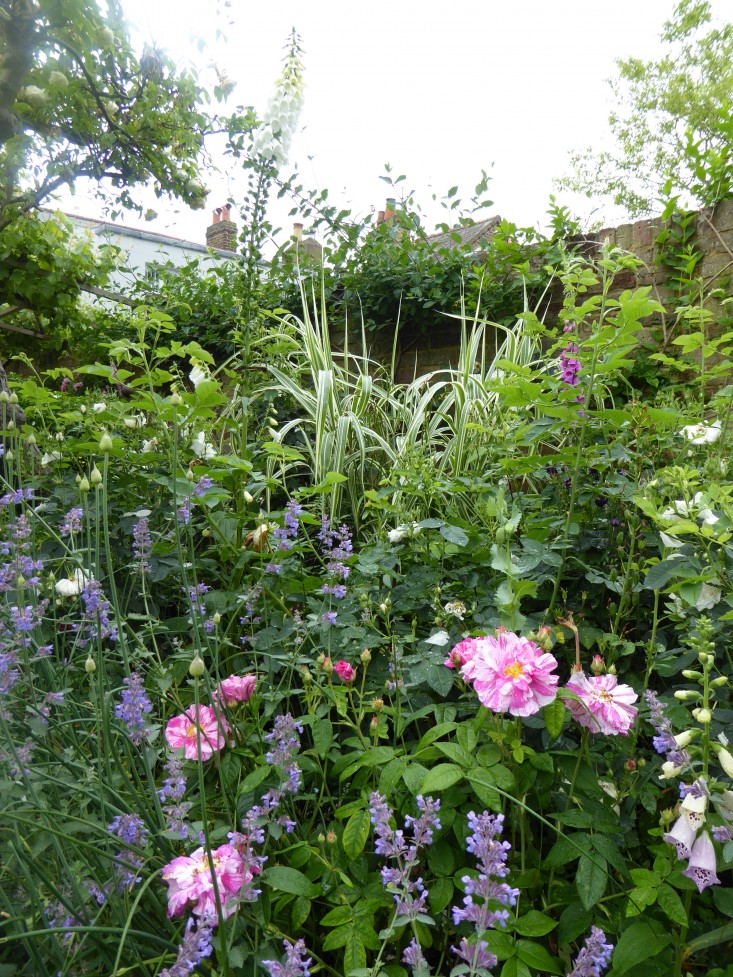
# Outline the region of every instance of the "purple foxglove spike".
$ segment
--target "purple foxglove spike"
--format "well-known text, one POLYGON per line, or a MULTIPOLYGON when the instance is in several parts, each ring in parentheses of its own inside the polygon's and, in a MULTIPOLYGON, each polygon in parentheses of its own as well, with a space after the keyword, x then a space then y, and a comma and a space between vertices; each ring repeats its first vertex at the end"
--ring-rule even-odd
POLYGON ((677 820, 670 831, 664 834, 663 840, 675 846, 678 859, 689 859, 696 836, 697 831, 690 824, 688 819, 682 814, 677 820))
POLYGON ((693 846, 689 861, 688 868, 684 870, 682 874, 691 879, 696 885, 699 892, 712 885, 721 884, 716 874, 716 856, 713 843, 708 832, 704 831, 700 835, 693 846))

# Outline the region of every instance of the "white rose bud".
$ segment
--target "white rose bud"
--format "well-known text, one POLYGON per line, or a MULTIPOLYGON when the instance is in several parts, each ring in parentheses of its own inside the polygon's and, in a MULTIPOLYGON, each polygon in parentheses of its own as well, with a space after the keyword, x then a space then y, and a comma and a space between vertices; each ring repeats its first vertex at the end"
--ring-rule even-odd
POLYGON ((189 668, 189 674, 195 678, 199 678, 203 676, 206 670, 204 661, 203 660, 198 653, 197 653, 191 662, 189 668))

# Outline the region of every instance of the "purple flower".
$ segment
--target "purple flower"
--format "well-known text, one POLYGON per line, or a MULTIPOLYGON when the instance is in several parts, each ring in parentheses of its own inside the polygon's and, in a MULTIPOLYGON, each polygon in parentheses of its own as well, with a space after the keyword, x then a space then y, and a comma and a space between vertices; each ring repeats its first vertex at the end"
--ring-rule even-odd
MULTIPOLYGON (((272 731, 264 737, 271 746, 265 757, 267 765, 274 767, 279 773, 280 783, 278 787, 270 789, 261 799, 260 804, 252 807, 242 819, 242 828, 250 843, 265 844, 264 825, 273 820, 273 815, 285 794, 297 794, 302 787, 302 775, 295 758, 300 748, 299 734, 303 732, 303 727, 287 714, 276 718, 272 731)), ((276 820, 290 833, 296 825, 288 818, 281 817, 276 820)))
POLYGON ((287 551, 293 548, 293 542, 296 538, 299 530, 299 519, 303 511, 301 506, 294 500, 290 500, 286 506, 283 523, 283 527, 278 527, 273 531, 273 536, 277 543, 277 549, 281 551, 287 551))
POLYGON ((74 507, 66 514, 60 526, 60 532, 63 538, 69 536, 76 532, 80 532, 82 527, 81 520, 83 516, 83 510, 78 507, 74 507))
POLYGON ((206 607, 201 598, 211 589, 206 583, 200 583, 188 588, 188 594, 193 613, 202 616, 206 615, 206 607))
POLYGON ((143 822, 137 815, 130 814, 116 816, 107 829, 110 833, 124 842, 128 847, 119 852, 116 858, 114 867, 118 891, 121 892, 132 887, 141 881, 141 877, 137 873, 143 862, 139 855, 131 849, 135 847, 139 848, 144 846, 147 839, 148 831, 143 822))
POLYGON ((692 827, 687 817, 683 814, 677 820, 669 832, 666 833, 662 836, 664 841, 675 846, 678 860, 683 859, 689 859, 696 835, 696 829, 692 827))
POLYGON ((692 848, 687 869, 683 870, 682 874, 694 882, 700 893, 706 888, 712 885, 721 884, 716 874, 716 856, 713 843, 708 832, 703 831, 696 840, 692 848))
POLYGON ((336 623, 337 617, 337 612, 330 611, 322 613, 322 621, 327 624, 332 625, 336 623))
POLYGON ((78 642, 80 647, 85 647, 87 643, 97 637, 101 640, 108 639, 115 642, 117 638, 117 630, 110 620, 109 613, 111 609, 111 604, 106 598, 98 581, 91 579, 86 584, 81 595, 85 613, 82 624, 75 625, 75 629, 81 636, 78 642))
POLYGON ((142 573, 147 573, 150 569, 148 558, 150 555, 152 545, 149 524, 147 518, 141 518, 136 521, 133 530, 133 555, 140 565, 140 569, 142 573))
POLYGON ((415 970, 426 973, 428 965, 420 947, 414 937, 405 949, 402 958, 403 962, 415 970))
POLYGON ((576 386, 578 383, 578 375, 581 370, 581 361, 575 357, 578 352, 578 348, 576 344, 569 340, 564 350, 560 354, 559 359, 561 379, 569 386, 576 386))
POLYGON ((575 961, 574 968, 567 977, 600 977, 602 971, 609 966, 614 945, 605 943, 605 934, 600 928, 593 926, 590 935, 586 940, 575 961))
POLYGON ((208 490, 213 487, 214 483, 212 478, 206 475, 202 475, 199 479, 192 491, 192 497, 197 498, 203 498, 208 490))
POLYGON ((311 958, 305 958, 306 949, 304 940, 300 939, 293 945, 287 940, 283 941, 286 954, 285 961, 281 963, 276 961, 262 961, 262 966, 267 970, 271 977, 310 977, 309 967, 312 962, 311 958))
POLYGON ((203 921, 199 921, 197 926, 192 916, 188 921, 183 939, 179 948, 176 960, 172 966, 161 971, 159 977, 186 977, 193 972, 197 965, 212 953, 211 934, 211 928, 203 921))
POLYGON ((185 820, 193 803, 183 801, 186 791, 186 779, 183 773, 183 759, 178 753, 171 753, 168 759, 165 768, 167 774, 162 787, 156 792, 161 803, 168 801, 162 808, 166 821, 167 830, 174 832, 182 839, 188 837, 190 826, 185 820))
POLYGON ((139 745, 146 740, 148 733, 148 727, 144 716, 152 711, 152 706, 143 686, 142 676, 136 671, 122 681, 126 688, 121 692, 121 702, 115 706, 115 716, 123 721, 127 727, 130 740, 134 745, 139 745))
POLYGON ((471 966, 473 974, 480 968, 489 970, 495 966, 497 962, 496 956, 489 951, 488 945, 485 940, 477 939, 475 943, 469 943, 466 937, 463 937, 458 946, 451 947, 453 953, 471 966))

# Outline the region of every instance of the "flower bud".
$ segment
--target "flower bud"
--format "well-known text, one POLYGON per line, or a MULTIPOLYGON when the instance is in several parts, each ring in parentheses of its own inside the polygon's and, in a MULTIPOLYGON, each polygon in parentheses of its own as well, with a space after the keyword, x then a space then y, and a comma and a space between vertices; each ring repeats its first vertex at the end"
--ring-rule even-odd
POLYGON ((16 589, 20 589, 25 586, 26 582, 26 578, 19 572, 16 579, 16 589))
POLYGON ((607 671, 608 674, 612 675, 616 675, 617 671, 616 667, 614 663, 612 663, 612 664, 608 666, 607 671))
POLYGON ((377 716, 373 716, 370 723, 370 734, 373 735, 377 734, 379 729, 379 721, 377 716))
POLYGON ((675 743, 678 749, 683 749, 689 745, 700 733, 699 729, 690 729, 674 736, 675 743))
POLYGON ((360 655, 361 662, 365 665, 369 664, 372 658, 371 652, 368 648, 364 648, 360 655))
POLYGON ((321 667, 325 674, 330 675, 333 673, 334 667, 332 662, 330 658, 324 657, 321 667))
POLYGON ((268 417, 267 422, 268 423, 270 427, 275 428, 279 426, 279 422, 273 417, 268 417))
POLYGON ((254 497, 246 489, 243 494, 243 497, 246 503, 251 503, 254 501, 254 497))
POLYGON ((90 483, 95 487, 100 486, 103 480, 102 474, 99 470, 96 465, 94 465, 90 474, 90 483))
POLYGON ((733 755, 726 749, 722 747, 718 747, 717 744, 713 744, 713 748, 716 749, 718 761, 723 769, 727 776, 733 778, 733 755))
POLYGON ((303 666, 300 671, 302 679, 304 685, 310 685, 313 681, 313 676, 310 670, 307 666, 303 666))
POLYGON ((627 772, 634 772, 637 768, 637 763, 635 759, 629 758, 625 763, 625 768, 627 772))
POLYGON ((8 450, 5 454, 5 458, 9 461, 12 461, 14 458, 14 453, 12 450, 8 450))
POLYGON ((728 682, 728 676, 721 676, 714 679, 710 681, 710 686, 714 688, 719 688, 725 686, 728 682))
POLYGON ((203 676, 206 670, 205 663, 198 653, 196 653, 189 666, 188 670, 190 675, 195 678, 199 678, 203 676))
POLYGON ((220 624, 221 620, 221 615, 219 612, 215 612, 212 618, 214 625, 217 626, 220 624))
POLYGON ((692 710, 692 714, 696 721, 702 725, 708 725, 712 720, 712 715, 709 709, 703 708, 697 708, 692 710))
POLYGON ((82 476, 78 474, 75 477, 75 483, 79 486, 80 486, 82 478, 82 476))
POLYGON ((8 423, 6 427, 8 431, 13 431, 17 428, 16 427, 15 421, 11 419, 8 423))
POLYGON ((685 669, 681 672, 683 676, 688 679, 698 681, 703 679, 703 674, 698 671, 690 669, 685 669))
POLYGON ((89 480, 86 476, 81 478, 78 488, 80 492, 85 493, 89 492, 91 487, 89 480))
POLYGON ((9 397, 9 402, 12 404, 18 404, 19 400, 17 394, 14 392, 12 392, 9 397))
POLYGON ((113 446, 112 438, 110 436, 106 431, 100 438, 99 446, 99 450, 103 453, 108 453, 112 450, 113 446))
POLYGON ((85 672, 90 675, 96 671, 96 664, 94 660, 90 654, 86 659, 85 666, 85 672))
POLYGON ((594 676, 599 676, 605 674, 606 666, 603 657, 599 655, 595 655, 592 660, 591 665, 591 671, 594 676))
POLYGON ((384 700, 380 698, 376 698, 372 700, 371 707, 373 711, 377 714, 381 712, 384 706, 384 700))
POLYGON ((186 470, 185 477, 187 481, 191 482, 195 480, 195 476, 193 471, 190 468, 186 470))
POLYGON ((326 834, 326 843, 331 846, 336 845, 337 837, 333 830, 329 830, 326 834))
POLYGON ((27 445, 32 447, 33 446, 37 444, 35 435, 32 433, 27 437, 26 441, 27 445))
POLYGON ((317 835, 317 840, 319 844, 323 845, 326 841, 326 837, 323 833, 319 833, 318 837, 317 835))
POLYGON ((676 690, 674 693, 674 697, 680 701, 688 701, 692 699, 700 698, 700 693, 693 690, 676 690))
POLYGON ((175 391, 171 394, 170 401, 171 405, 175 407, 179 407, 184 403, 180 395, 175 391))
POLYGON ((0 403, 8 403, 10 399, 9 395, 6 390, 2 390, 1 392, 0 390, 0 403))

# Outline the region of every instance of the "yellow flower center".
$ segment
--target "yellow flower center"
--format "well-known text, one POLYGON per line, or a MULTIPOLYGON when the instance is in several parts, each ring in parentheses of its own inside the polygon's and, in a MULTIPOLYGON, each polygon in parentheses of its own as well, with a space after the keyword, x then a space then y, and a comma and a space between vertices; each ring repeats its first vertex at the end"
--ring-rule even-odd
MULTIPOLYGON (((197 726, 193 724, 189 724, 186 730, 186 738, 192 738, 190 737, 196 738, 197 732, 197 726)), ((202 731, 201 731, 203 736, 203 729, 202 731)))
POLYGON ((524 672, 523 665, 518 661, 516 661, 504 669, 504 675, 514 679, 519 678, 524 672))

